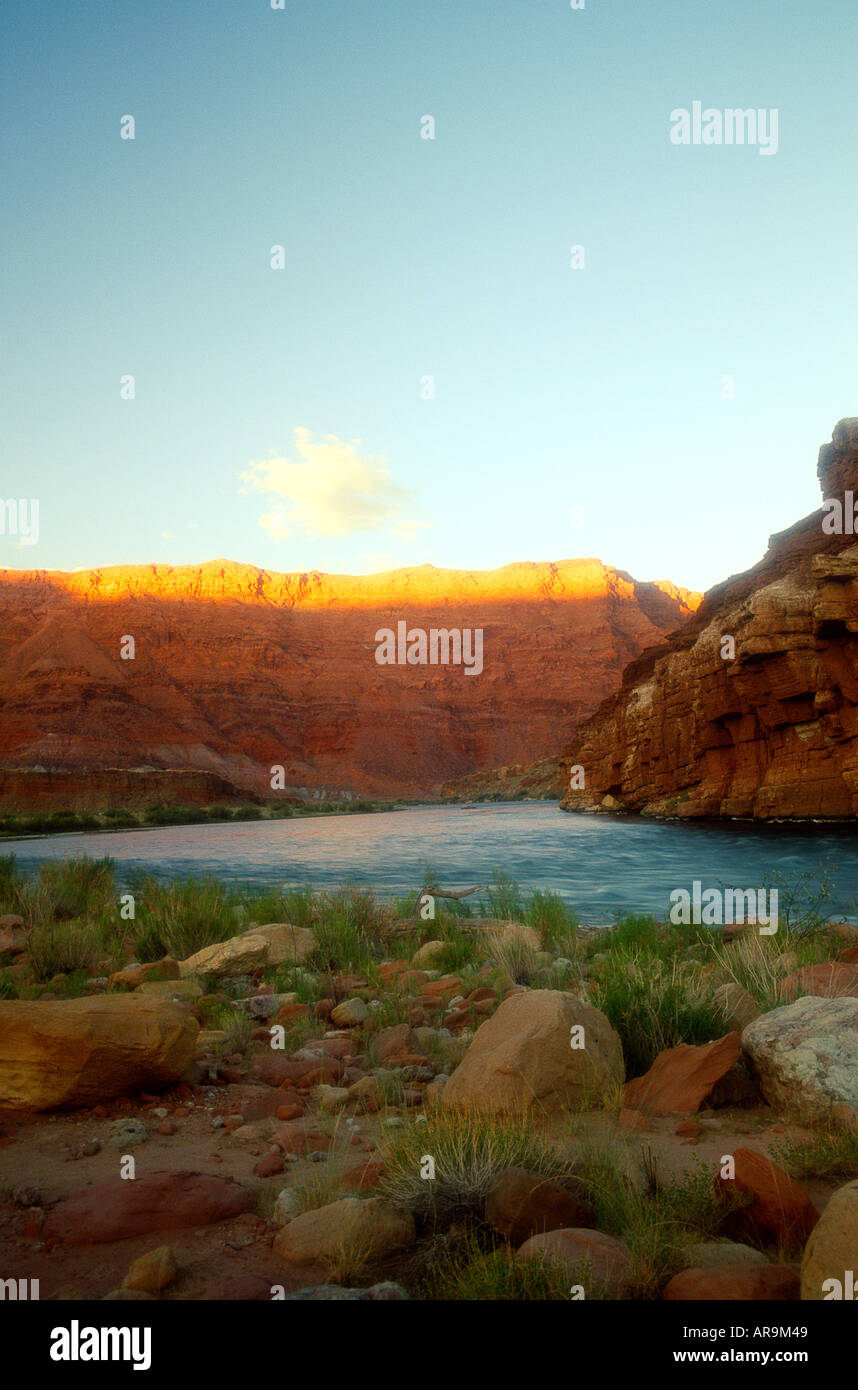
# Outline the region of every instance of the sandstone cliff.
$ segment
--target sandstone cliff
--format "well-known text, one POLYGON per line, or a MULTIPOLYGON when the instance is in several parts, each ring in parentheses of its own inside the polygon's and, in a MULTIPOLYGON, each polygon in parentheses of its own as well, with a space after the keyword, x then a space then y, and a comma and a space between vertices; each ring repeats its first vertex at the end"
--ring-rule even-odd
POLYGON ((196 567, 134 566, 74 573, 0 571, 0 810, 55 806, 93 809, 126 801, 272 799, 270 768, 285 767, 284 796, 433 796, 449 780, 495 766, 527 763, 556 753, 568 728, 617 686, 626 662, 683 622, 700 598, 670 584, 642 584, 594 559, 513 565, 491 572, 447 571, 428 566, 365 577, 273 573, 220 560, 196 567), (404 619, 411 628, 484 629, 483 673, 468 677, 461 666, 377 665, 375 633, 404 619), (122 659, 128 636, 134 639, 134 659, 122 659))
MULTIPOLYGON (((823 532, 824 508, 771 538, 765 558, 754 568, 709 591, 694 616, 672 638, 635 659, 624 674, 621 689, 577 729, 562 758, 565 809, 612 810, 681 817, 838 818, 858 815, 858 546, 855 535, 823 532), (572 790, 572 769, 582 767, 586 786, 572 790), (735 638, 735 659, 722 655, 725 637, 735 638)), ((838 423, 831 443, 820 450, 818 472, 824 500, 858 492, 858 418, 838 423)))

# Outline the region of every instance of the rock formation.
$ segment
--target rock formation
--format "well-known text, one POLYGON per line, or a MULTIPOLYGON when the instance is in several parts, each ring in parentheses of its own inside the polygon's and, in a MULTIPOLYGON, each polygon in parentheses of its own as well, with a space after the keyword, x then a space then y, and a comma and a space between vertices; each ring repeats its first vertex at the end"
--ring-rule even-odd
MULTIPOLYGON (((626 669, 620 690, 578 728, 562 759, 565 809, 624 811, 674 817, 849 818, 858 813, 858 544, 848 521, 832 534, 831 509, 825 507, 771 538, 766 556, 757 566, 709 591, 695 614, 666 642, 643 653, 626 669), (735 639, 733 659, 725 638, 735 639)), ((823 495, 849 513, 858 497, 858 418, 839 421, 831 443, 820 450, 818 472, 823 495)))
POLYGON ((0 571, 0 810, 140 806, 160 801, 202 804, 272 798, 271 767, 284 767, 282 798, 435 795, 444 783, 478 770, 555 755, 566 730, 616 687, 626 662, 684 621, 700 597, 669 584, 641 584, 593 559, 513 564, 492 572, 446 571, 429 566, 364 577, 272 573, 219 560, 196 567, 133 566, 75 573, 0 571), (461 665, 378 665, 375 632, 402 622, 412 628, 483 629, 483 672, 469 676, 461 665))

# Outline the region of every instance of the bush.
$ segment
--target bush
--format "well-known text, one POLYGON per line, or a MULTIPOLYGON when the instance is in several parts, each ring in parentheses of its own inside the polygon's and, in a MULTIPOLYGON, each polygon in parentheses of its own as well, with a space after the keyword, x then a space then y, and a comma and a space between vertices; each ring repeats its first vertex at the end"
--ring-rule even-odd
POLYGON ((30 932, 27 947, 33 972, 36 979, 43 982, 51 979, 58 974, 69 974, 79 970, 89 974, 97 957, 99 946, 97 934, 89 924, 69 922, 59 923, 51 922, 35 926, 30 932))
POLYGON ((145 961, 157 960, 167 953, 178 960, 183 960, 205 947, 225 940, 236 933, 237 925, 234 896, 219 881, 208 878, 179 880, 170 884, 164 884, 150 876, 133 877, 138 917, 136 944, 138 959, 145 961))
POLYGON ((715 1002, 711 990, 689 981, 689 972, 674 961, 668 965, 649 950, 628 948, 614 951, 594 969, 591 982, 593 1002, 607 1017, 621 1038, 628 1076, 635 1077, 647 1071, 660 1051, 682 1043, 699 1044, 724 1036, 723 1012, 715 1002))
POLYGON ((571 1170, 535 1132, 531 1119, 502 1119, 452 1112, 428 1116, 427 1123, 396 1132, 383 1154, 384 1171, 378 1194, 409 1208, 420 1222, 446 1224, 465 1215, 481 1217, 489 1188, 497 1175, 511 1167, 520 1167, 555 1178, 568 1176, 571 1170), (422 1155, 431 1153, 435 1162, 436 1179, 431 1183, 420 1178, 422 1155))

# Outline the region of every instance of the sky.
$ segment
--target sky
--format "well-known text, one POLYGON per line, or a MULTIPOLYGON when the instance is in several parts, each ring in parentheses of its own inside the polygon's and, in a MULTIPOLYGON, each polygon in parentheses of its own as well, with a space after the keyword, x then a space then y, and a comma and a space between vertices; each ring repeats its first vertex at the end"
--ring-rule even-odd
POLYGON ((858 414, 858 89, 854 74, 858 13, 854 0, 586 0, 583 10, 561 0, 297 0, 80 0, 67 4, 4 0, 0 49, 2 199, 0 289, 0 498, 39 502, 32 535, 5 510, 0 567, 63 569, 138 563, 194 564, 221 557, 274 570, 362 573, 416 564, 483 570, 518 561, 594 556, 635 576, 703 589, 758 561, 769 536, 820 506, 816 456, 839 417, 858 414), (677 144, 675 111, 776 110, 778 145, 720 143, 677 144))

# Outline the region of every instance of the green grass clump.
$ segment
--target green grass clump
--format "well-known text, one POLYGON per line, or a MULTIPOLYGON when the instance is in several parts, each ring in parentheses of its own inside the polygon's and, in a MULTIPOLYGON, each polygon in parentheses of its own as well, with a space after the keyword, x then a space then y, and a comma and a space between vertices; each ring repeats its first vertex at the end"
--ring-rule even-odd
POLYGON ((808 1139, 788 1138, 772 1147, 772 1157, 795 1179, 841 1177, 847 1180, 858 1178, 858 1134, 831 1125, 815 1133, 808 1139))
POLYGON ((378 1194, 412 1210, 415 1218, 425 1223, 445 1223, 464 1215, 481 1215, 488 1191, 497 1175, 511 1167, 520 1167, 555 1178, 568 1176, 571 1170, 543 1140, 530 1119, 500 1119, 466 1113, 442 1112, 429 1115, 427 1122, 394 1131, 382 1154, 385 1168, 378 1194), (420 1175, 423 1155, 434 1158, 436 1179, 424 1180, 420 1175))
POLYGON ((64 975, 79 971, 88 976, 91 972, 98 955, 100 944, 96 930, 87 922, 47 922, 36 926, 31 930, 28 940, 28 952, 33 973, 36 981, 45 982, 60 974, 64 975))
POLYGON ((593 1003, 605 1014, 621 1038, 628 1077, 636 1077, 647 1071, 660 1051, 683 1043, 700 1044, 724 1036, 724 1014, 715 1002, 711 988, 691 981, 690 972, 682 969, 675 960, 667 964, 657 955, 640 947, 613 948, 607 959, 594 968, 591 982, 593 1003))
MULTIPOLYGON (((570 1301, 572 1285, 587 1285, 588 1266, 582 1265, 580 1275, 567 1267, 538 1259, 516 1260, 511 1250, 506 1246, 487 1251, 481 1248, 479 1241, 472 1234, 462 1248, 451 1252, 446 1259, 440 1259, 414 1289, 414 1296, 423 1300, 488 1301, 570 1301)), ((588 1301, 600 1298, 596 1291, 588 1301)))
POLYGON ((206 878, 179 880, 168 885, 150 876, 135 879, 136 919, 136 950, 139 961, 146 962, 157 960, 167 954, 181 961, 207 946, 224 941, 242 929, 235 910, 239 904, 234 893, 217 880, 206 878))
POLYGON ((228 1054, 245 1052, 251 1041, 256 1024, 250 1015, 228 1003, 222 1002, 214 1005, 208 1012, 208 1028, 225 1032, 224 1051, 228 1054))

